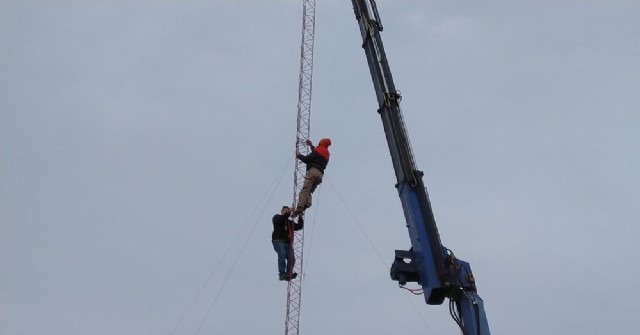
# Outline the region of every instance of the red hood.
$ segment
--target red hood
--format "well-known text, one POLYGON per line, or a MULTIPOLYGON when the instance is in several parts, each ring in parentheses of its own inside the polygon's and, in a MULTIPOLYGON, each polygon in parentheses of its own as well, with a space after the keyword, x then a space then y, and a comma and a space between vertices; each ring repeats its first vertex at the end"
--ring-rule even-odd
POLYGON ((320 146, 329 147, 331 144, 331 140, 328 138, 324 138, 320 140, 318 146, 320 146))
POLYGON ((319 141, 319 145, 315 147, 315 151, 319 153, 321 155, 328 159, 330 158, 330 153, 327 148, 331 145, 331 140, 328 138, 324 138, 319 141))

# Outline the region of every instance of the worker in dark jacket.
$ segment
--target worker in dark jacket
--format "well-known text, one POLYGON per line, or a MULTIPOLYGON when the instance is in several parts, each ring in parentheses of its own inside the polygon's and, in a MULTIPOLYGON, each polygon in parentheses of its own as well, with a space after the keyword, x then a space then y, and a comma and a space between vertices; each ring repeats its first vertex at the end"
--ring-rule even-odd
POLYGON ((298 218, 296 223, 292 220, 290 220, 291 208, 287 206, 282 206, 281 213, 273 216, 272 221, 273 225, 272 242, 274 249, 278 256, 278 262, 279 280, 290 280, 297 277, 297 273, 292 271, 295 263, 295 256, 291 247, 291 243, 294 231, 302 229, 304 224, 302 216, 298 218))
POLYGON ((322 181, 325 169, 329 161, 330 155, 328 148, 331 144, 331 140, 328 138, 324 138, 319 141, 318 146, 314 146, 310 140, 306 140, 306 144, 311 147, 311 153, 306 156, 296 152, 296 157, 306 164, 306 174, 303 186, 299 194, 299 197, 294 215, 299 215, 303 213, 305 209, 310 207, 312 202, 312 197, 311 195, 322 181))

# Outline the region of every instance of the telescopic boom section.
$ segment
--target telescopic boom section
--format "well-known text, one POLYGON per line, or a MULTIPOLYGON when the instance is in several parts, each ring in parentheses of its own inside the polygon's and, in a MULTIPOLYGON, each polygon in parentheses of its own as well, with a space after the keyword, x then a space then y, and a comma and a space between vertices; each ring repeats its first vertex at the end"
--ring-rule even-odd
MULTIPOLYGON (((414 255, 423 257, 413 257, 415 262, 425 258, 424 273, 418 274, 425 289, 425 294, 431 301, 432 290, 436 290, 442 287, 440 277, 445 276, 446 272, 444 263, 445 253, 441 246, 440 239, 425 188, 421 182, 421 173, 417 170, 407 134, 399 106, 400 96, 396 90, 389 67, 379 33, 382 28, 374 2, 353 0, 356 17, 359 23, 365 50, 379 106, 378 111, 382 120, 397 180, 397 186, 403 205, 412 241, 416 242, 412 249, 414 255), (422 239, 423 235, 427 238, 422 239)), ((432 302, 441 303, 444 297, 438 297, 437 301, 432 302)))
POLYGON ((481 298, 476 293, 475 282, 469 264, 454 257, 452 252, 442 245, 427 191, 422 179, 423 173, 417 169, 399 105, 401 98, 395 87, 380 35, 383 29, 374 0, 352 0, 355 15, 359 25, 363 42, 362 46, 366 55, 379 107, 378 112, 381 117, 397 181, 396 187, 400 197, 412 246, 410 250, 396 250, 396 257, 391 269, 391 277, 402 285, 408 282, 417 282, 422 286, 426 302, 433 305, 442 304, 445 298, 449 298, 458 311, 454 318, 465 334, 490 334, 481 298))

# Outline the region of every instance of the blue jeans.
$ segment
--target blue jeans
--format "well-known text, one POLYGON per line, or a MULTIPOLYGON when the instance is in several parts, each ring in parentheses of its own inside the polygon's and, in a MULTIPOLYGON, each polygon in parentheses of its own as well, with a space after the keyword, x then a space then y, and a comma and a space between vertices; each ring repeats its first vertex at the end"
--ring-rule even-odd
POLYGON ((292 269, 295 262, 295 258, 293 253, 291 251, 290 244, 283 241, 272 241, 274 249, 278 256, 278 268, 279 274, 287 274, 291 268, 292 269), (291 257, 291 262, 289 265, 289 257, 291 257))

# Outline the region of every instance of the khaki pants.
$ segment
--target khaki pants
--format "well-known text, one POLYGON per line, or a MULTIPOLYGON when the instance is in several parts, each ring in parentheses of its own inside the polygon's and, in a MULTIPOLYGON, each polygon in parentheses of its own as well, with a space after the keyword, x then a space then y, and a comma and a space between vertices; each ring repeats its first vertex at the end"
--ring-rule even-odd
POLYGON ((318 185, 322 182, 323 174, 319 169, 315 168, 310 168, 306 173, 306 174, 303 186, 299 194, 299 199, 296 208, 297 211, 303 211, 307 208, 311 206, 312 199, 311 195, 315 190, 318 185))

